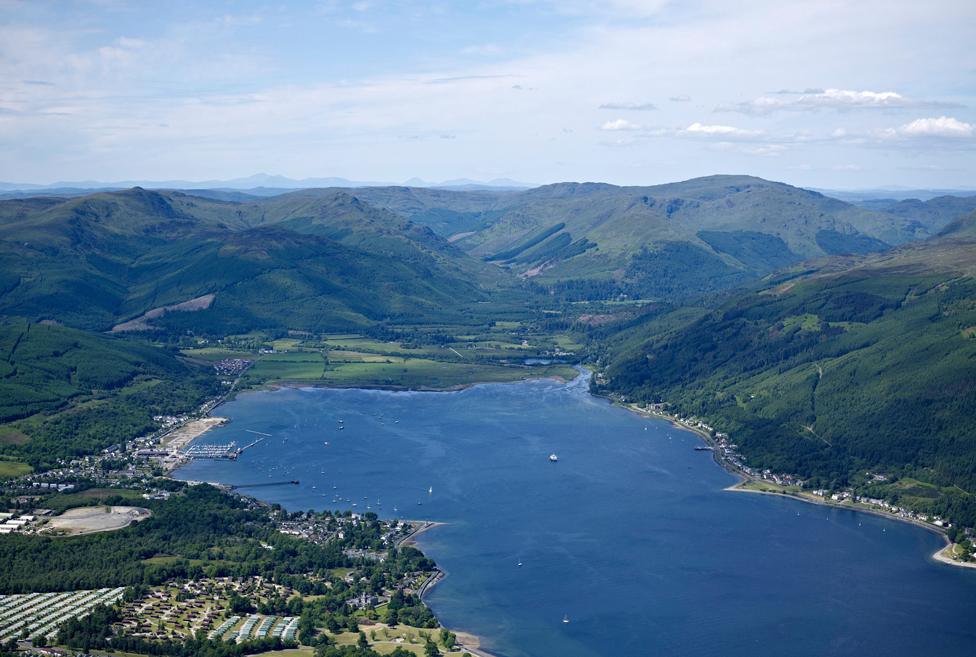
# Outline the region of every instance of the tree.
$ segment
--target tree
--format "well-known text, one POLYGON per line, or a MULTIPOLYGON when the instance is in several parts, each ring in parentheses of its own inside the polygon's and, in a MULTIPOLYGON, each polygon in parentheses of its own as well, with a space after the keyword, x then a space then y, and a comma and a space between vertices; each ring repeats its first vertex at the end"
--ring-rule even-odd
POLYGON ((369 647, 369 643, 365 634, 361 630, 359 633, 358 643, 357 644, 359 648, 365 649, 369 647))
POLYGON ((428 641, 425 647, 425 657, 440 657, 441 653, 434 642, 428 640, 428 641))

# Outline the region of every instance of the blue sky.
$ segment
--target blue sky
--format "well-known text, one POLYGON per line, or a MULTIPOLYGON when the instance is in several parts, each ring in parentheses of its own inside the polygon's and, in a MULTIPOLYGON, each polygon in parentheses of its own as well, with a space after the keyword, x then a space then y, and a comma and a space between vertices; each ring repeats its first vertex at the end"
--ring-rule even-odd
POLYGON ((0 180, 51 182, 62 180, 219 179, 268 172, 296 178, 330 176, 382 181, 511 178, 536 184, 571 179, 647 185, 714 173, 746 173, 808 186, 859 188, 885 186, 976 188, 976 2, 965 1, 717 1, 670 2, 666 0, 402 2, 323 0, 315 2, 0 2, 0 180))

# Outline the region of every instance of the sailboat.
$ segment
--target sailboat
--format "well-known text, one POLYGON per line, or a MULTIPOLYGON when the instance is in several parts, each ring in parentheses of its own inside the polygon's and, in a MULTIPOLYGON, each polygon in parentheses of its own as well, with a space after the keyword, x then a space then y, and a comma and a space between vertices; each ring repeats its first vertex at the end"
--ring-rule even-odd
POLYGON ((568 617, 568 615, 564 615, 564 617, 562 621, 564 624, 568 624, 570 621, 568 617))
POLYGON ((430 488, 429 486, 428 493, 430 495, 432 495, 433 490, 432 485, 430 488))

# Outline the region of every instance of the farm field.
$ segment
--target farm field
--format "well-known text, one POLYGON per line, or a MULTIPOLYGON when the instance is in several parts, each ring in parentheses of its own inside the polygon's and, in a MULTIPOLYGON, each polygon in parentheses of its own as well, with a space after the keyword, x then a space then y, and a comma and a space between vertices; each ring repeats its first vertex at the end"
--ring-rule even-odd
POLYGON ((26 475, 32 472, 31 466, 25 463, 18 461, 3 459, 5 460, 0 460, 0 479, 14 478, 26 475))
POLYGON ((264 341, 253 335, 238 336, 238 342, 219 347, 207 346, 183 349, 182 353, 189 358, 214 361, 219 357, 254 359, 254 365, 243 376, 244 385, 258 386, 279 382, 350 387, 358 386, 421 389, 450 389, 481 382, 509 382, 533 378, 553 377, 569 379, 577 374, 568 363, 550 362, 553 354, 571 355, 570 349, 579 349, 579 345, 564 335, 521 335, 518 322, 503 322, 493 328, 474 330, 469 327, 439 327, 445 342, 437 344, 415 344, 405 340, 384 340, 356 334, 323 335, 319 337, 289 338, 264 341), (464 334, 456 334, 463 328, 464 334))

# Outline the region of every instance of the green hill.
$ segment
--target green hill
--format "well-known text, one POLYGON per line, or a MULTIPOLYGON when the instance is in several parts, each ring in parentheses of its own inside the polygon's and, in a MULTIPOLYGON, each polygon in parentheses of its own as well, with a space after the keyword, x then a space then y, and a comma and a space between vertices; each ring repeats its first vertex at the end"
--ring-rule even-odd
MULTIPOLYGON (((364 187, 347 191, 372 206, 389 210, 415 223, 427 226, 444 237, 455 238, 468 232, 482 230, 503 214, 508 200, 517 197, 517 192, 506 190, 474 190, 466 191, 396 186, 386 187, 364 187)), ((310 195, 331 193, 337 190, 306 190, 303 194, 310 195)))
POLYGON ((601 184, 558 184, 531 190, 509 200, 510 210, 486 229, 457 242, 472 253, 502 261, 521 274, 549 284, 581 279, 614 281, 622 292, 645 297, 672 297, 731 287, 804 259, 832 254, 880 251, 927 234, 921 226, 910 221, 866 210, 801 189, 746 176, 715 176, 653 187, 618 187, 601 184))
POLYGON ((17 318, 0 318, 0 453, 27 461, 36 467, 50 466, 56 459, 90 453, 155 429, 153 416, 185 412, 216 392, 215 379, 210 372, 187 363, 173 354, 151 346, 59 326, 33 323, 17 318))
POLYGON ((715 176, 650 187, 623 187, 594 183, 561 183, 518 192, 465 192, 400 188, 369 188, 355 191, 358 196, 419 223, 426 224, 468 252, 574 298, 606 298, 622 294, 646 298, 676 299, 730 288, 803 260, 827 255, 871 253, 936 233, 945 223, 928 226, 928 215, 918 219, 908 210, 899 215, 862 208, 803 189, 747 176, 715 176))
POLYGON ((756 291, 743 293, 717 310, 677 328, 660 330, 654 320, 618 335, 604 357, 608 364, 605 389, 643 400, 672 402, 679 411, 709 418, 718 429, 730 433, 752 466, 797 474, 823 486, 866 485, 866 471, 922 483, 912 496, 893 485, 875 487, 874 493, 951 516, 972 526, 976 521, 976 231, 976 214, 942 237, 884 254, 832 260, 779 276, 756 291))
POLYGON ((157 308, 213 294, 212 306, 195 313, 168 313, 153 324, 226 333, 269 327, 325 330, 359 327, 381 320, 417 322, 461 317, 473 303, 489 298, 488 289, 507 283, 505 273, 468 256, 429 229, 390 212, 375 208, 344 192, 308 195, 301 192, 247 202, 218 201, 175 192, 154 192, 136 189, 69 199, 40 198, 0 202, 0 314, 55 320, 73 326, 103 330, 157 308))

